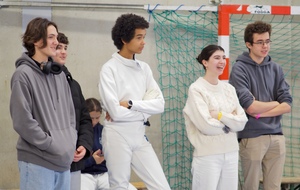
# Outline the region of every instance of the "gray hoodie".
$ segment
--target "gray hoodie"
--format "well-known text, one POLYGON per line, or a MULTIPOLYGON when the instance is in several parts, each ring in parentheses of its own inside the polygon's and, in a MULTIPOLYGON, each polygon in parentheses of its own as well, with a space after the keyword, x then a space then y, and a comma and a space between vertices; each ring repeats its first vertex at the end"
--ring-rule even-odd
MULTIPOLYGON (((248 109, 248 107, 252 104, 254 100, 253 95, 256 100, 264 102, 276 101, 280 103, 287 102, 290 106, 292 103, 292 98, 289 92, 289 85, 285 80, 283 71, 280 65, 272 61, 270 56, 266 56, 261 64, 258 64, 251 59, 248 52, 244 52, 242 55, 238 56, 235 64, 233 65, 229 81, 236 89, 237 94, 241 105, 244 109, 248 109)), ((274 134, 282 134, 282 130, 280 121, 282 116, 261 118, 256 119, 248 115, 248 121, 243 131, 238 133, 239 138, 248 138, 257 137, 261 135, 274 134)))
POLYGON ((17 144, 18 160, 42 166, 55 171, 65 171, 70 169, 76 147, 77 135, 75 127, 75 114, 70 89, 63 72, 58 75, 48 74, 43 73, 34 61, 25 53, 16 61, 16 69, 11 80, 11 88, 10 111, 15 131, 20 135, 17 144))

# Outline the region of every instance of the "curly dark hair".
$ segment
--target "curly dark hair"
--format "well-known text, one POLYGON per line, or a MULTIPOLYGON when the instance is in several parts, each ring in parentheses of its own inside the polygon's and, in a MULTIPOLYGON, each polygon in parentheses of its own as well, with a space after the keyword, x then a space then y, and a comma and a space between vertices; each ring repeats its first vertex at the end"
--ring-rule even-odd
POLYGON ((121 50, 124 44, 123 44, 122 40, 127 43, 131 41, 133 38, 135 34, 135 29, 145 29, 149 28, 149 24, 143 17, 133 14, 124 14, 117 18, 115 25, 112 29, 112 38, 114 42, 114 45, 120 50, 121 50))
POLYGON ((253 44, 253 34, 255 33, 262 34, 266 32, 270 33, 269 34, 269 36, 271 36, 271 32, 272 30, 271 25, 262 21, 256 21, 253 23, 251 23, 246 26, 244 33, 244 39, 245 43, 248 42, 251 44, 253 44))
POLYGON ((211 44, 213 45, 209 45, 204 48, 201 52, 196 59, 197 59, 197 60, 203 67, 206 72, 206 68, 203 64, 202 61, 204 60, 208 61, 209 59, 212 55, 213 54, 218 50, 220 50, 224 52, 226 51, 220 46, 216 45, 211 44))
POLYGON ((68 38, 64 33, 60 33, 59 31, 57 38, 58 42, 61 43, 68 45, 69 43, 68 38))
POLYGON ((54 22, 52 22, 45 18, 38 17, 36 18, 35 18, 28 23, 26 30, 23 36, 22 35, 23 46, 27 49, 28 53, 28 54, 31 58, 35 53, 35 48, 34 43, 35 43, 42 39, 43 40, 43 44, 42 48, 46 47, 47 45, 47 28, 51 25, 53 25, 58 31, 57 26, 54 22))

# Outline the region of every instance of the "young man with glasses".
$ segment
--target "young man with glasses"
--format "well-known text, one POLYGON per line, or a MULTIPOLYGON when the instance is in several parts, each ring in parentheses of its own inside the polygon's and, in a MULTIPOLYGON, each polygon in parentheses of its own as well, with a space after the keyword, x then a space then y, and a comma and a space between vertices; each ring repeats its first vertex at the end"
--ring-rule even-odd
POLYGON ((248 116, 248 121, 243 131, 239 132, 238 137, 240 141, 240 154, 244 181, 243 190, 257 190, 259 187, 259 180, 263 171, 263 189, 268 190, 280 190, 281 181, 285 159, 285 140, 280 122, 282 115, 291 111, 292 98, 289 92, 289 85, 285 80, 283 71, 280 65, 274 62, 268 54, 270 50, 271 40, 270 41, 271 31, 271 25, 261 21, 257 21, 247 25, 244 34, 244 40, 249 52, 245 52, 237 58, 237 60, 232 69, 229 81, 236 89, 239 100, 241 105, 245 110, 248 116))

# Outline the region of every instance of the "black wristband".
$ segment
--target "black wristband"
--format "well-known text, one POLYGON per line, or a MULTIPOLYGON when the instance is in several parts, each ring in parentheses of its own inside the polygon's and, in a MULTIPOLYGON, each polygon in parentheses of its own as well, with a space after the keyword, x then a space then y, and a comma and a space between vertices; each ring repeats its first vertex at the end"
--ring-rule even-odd
POLYGON ((132 101, 130 99, 128 102, 128 107, 126 108, 131 109, 132 105, 132 101))
POLYGON ((224 133, 228 134, 230 132, 230 128, 225 125, 223 128, 224 133))

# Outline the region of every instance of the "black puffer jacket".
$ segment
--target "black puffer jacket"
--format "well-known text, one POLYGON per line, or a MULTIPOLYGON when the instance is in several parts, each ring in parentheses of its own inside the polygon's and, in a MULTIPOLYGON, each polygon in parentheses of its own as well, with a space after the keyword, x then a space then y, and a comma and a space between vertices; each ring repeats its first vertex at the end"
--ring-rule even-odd
POLYGON ((72 162, 71 167, 71 172, 78 171, 84 169, 84 159, 89 157, 91 155, 93 143, 93 131, 92 122, 88 111, 85 104, 85 100, 82 93, 81 88, 78 82, 72 78, 71 74, 68 70, 67 67, 63 66, 62 68, 67 78, 67 80, 70 86, 72 96, 75 109, 76 117, 76 128, 78 135, 78 139, 76 145, 76 149, 80 146, 84 146, 86 150, 86 154, 84 158, 78 162, 72 162))

